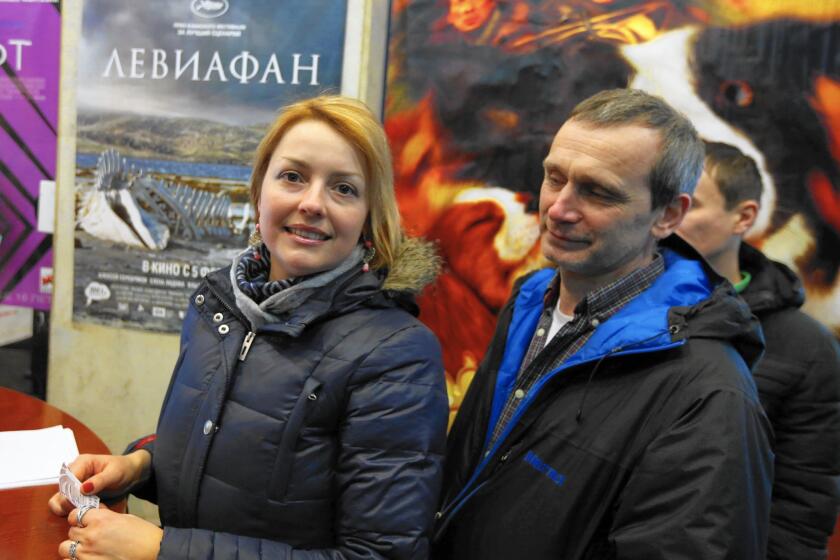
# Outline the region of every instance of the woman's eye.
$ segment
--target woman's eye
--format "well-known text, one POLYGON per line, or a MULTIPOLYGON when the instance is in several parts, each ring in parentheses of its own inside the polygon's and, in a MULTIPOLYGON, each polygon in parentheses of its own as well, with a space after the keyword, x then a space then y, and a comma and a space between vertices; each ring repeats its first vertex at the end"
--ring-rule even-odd
POLYGON ((303 178, 300 174, 294 171, 285 171, 280 174, 279 177, 280 178, 293 183, 297 183, 302 182, 303 178))
POLYGON ((335 186, 335 190, 340 194, 346 196, 356 196, 357 190, 352 185, 345 183, 341 183, 335 186))

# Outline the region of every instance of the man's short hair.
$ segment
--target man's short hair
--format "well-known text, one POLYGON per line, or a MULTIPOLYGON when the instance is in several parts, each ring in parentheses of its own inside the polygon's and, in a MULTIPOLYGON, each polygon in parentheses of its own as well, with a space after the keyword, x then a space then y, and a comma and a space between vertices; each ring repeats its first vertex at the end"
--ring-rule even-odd
POLYGON ((704 147, 695 128, 688 119, 660 98, 637 89, 613 89, 599 92, 578 104, 572 111, 569 119, 596 127, 611 127, 637 124, 659 131, 662 142, 659 155, 650 172, 649 180, 651 189, 652 207, 656 209, 668 205, 681 193, 692 195, 703 169, 704 147))
POLYGON ((715 142, 705 142, 706 155, 705 162, 707 173, 714 181, 725 200, 725 208, 730 211, 738 204, 747 200, 753 200, 760 202, 762 191, 762 180, 756 164, 752 158, 744 154, 736 147, 728 144, 715 142))

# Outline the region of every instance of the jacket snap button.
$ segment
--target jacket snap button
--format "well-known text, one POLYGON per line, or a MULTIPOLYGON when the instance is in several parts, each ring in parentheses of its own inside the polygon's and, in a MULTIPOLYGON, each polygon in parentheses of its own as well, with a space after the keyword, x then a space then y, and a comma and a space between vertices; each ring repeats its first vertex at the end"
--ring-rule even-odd
POLYGON ((204 435, 209 435, 213 429, 214 424, 211 420, 207 420, 204 425, 203 427, 203 431, 204 435))
POLYGON ((201 305, 204 303, 205 299, 204 295, 202 294, 198 294, 195 298, 195 302, 197 305, 201 305))
POLYGON ((229 331, 229 326, 225 324, 218 326, 218 332, 223 335, 227 334, 229 331))
POLYGON ((517 399, 521 399, 525 396, 525 392, 521 389, 517 389, 514 393, 514 397, 517 399))
POLYGON ((223 319, 224 318, 222 313, 215 313, 213 317, 213 321, 219 323, 217 322, 221 322, 223 319))
POLYGON ((311 393, 306 397, 310 400, 313 401, 317 400, 317 396, 315 393, 311 393))
POLYGON ((539 328, 536 332, 536 334, 537 336, 542 337, 545 333, 545 329, 543 328, 539 328))
POLYGON ((441 511, 439 511, 435 513, 435 519, 439 519, 442 518, 443 514, 441 511))
POLYGON ((600 324, 600 320, 597 318, 593 318, 591 321, 591 325, 593 328, 597 328, 600 324))
POLYGON ((509 457, 510 453, 509 451, 500 457, 500 461, 503 462, 507 461, 509 457))

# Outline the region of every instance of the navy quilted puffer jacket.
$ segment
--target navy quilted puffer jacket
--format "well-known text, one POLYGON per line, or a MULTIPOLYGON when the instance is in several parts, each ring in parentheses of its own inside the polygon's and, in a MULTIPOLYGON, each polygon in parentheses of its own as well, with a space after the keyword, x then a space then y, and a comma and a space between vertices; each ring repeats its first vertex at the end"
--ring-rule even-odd
POLYGON ((337 278, 280 321, 260 327, 251 339, 249 323, 234 304, 228 269, 210 274, 191 298, 190 308, 184 323, 180 354, 162 409, 155 442, 145 447, 153 454, 151 478, 133 493, 157 501, 164 530, 160 559, 285 559, 428 558, 428 535, 439 491, 448 407, 439 345, 433 334, 408 311, 416 309, 405 288, 407 279, 382 278, 356 269, 337 278))

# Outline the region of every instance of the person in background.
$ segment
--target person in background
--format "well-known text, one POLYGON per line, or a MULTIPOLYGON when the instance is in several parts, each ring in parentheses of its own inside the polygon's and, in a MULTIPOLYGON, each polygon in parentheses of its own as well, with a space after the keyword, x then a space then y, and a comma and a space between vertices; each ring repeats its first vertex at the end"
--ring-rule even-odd
POLYGON ((763 560, 768 526, 773 462, 768 425, 749 368, 762 354, 760 327, 730 285, 687 244, 673 234, 687 212, 703 163, 703 145, 691 123, 660 99, 635 89, 603 90, 577 105, 556 135, 545 160, 539 207, 542 252, 555 265, 520 278, 499 316, 496 333, 457 414, 447 444, 443 505, 436 517, 435 557, 441 559, 526 559, 763 560))
POLYGON ((432 245, 403 235, 396 205, 389 148, 381 125, 363 103, 337 96, 323 96, 289 105, 273 124, 257 150, 250 188, 260 237, 227 268, 210 273, 192 295, 181 335, 181 349, 163 405, 155 435, 136 441, 125 456, 81 456, 69 467, 82 482, 84 493, 133 494, 158 503, 162 527, 103 508, 79 512, 57 493, 48 504, 56 515, 69 515, 69 538, 58 546, 63 558, 260 559, 356 558, 425 559, 429 553, 429 532, 439 491, 448 409, 439 342, 417 319, 413 296, 436 277, 438 262, 432 245))
POLYGON ((754 161, 735 147, 720 143, 706 143, 705 169, 694 193, 692 206, 677 232, 698 250, 719 273, 729 279, 760 321, 766 341, 766 352, 753 371, 760 398, 775 432, 775 475, 767 559, 772 560, 813 560, 826 558, 826 548, 840 510, 840 349, 834 336, 798 308, 804 303, 804 291, 798 277, 787 266, 772 260, 742 240, 756 219, 760 207, 762 180, 754 161))
POLYGON ((466 33, 470 33, 474 32, 484 25, 496 11, 496 0, 449 0, 449 4, 447 21, 455 28, 460 31, 466 33))

